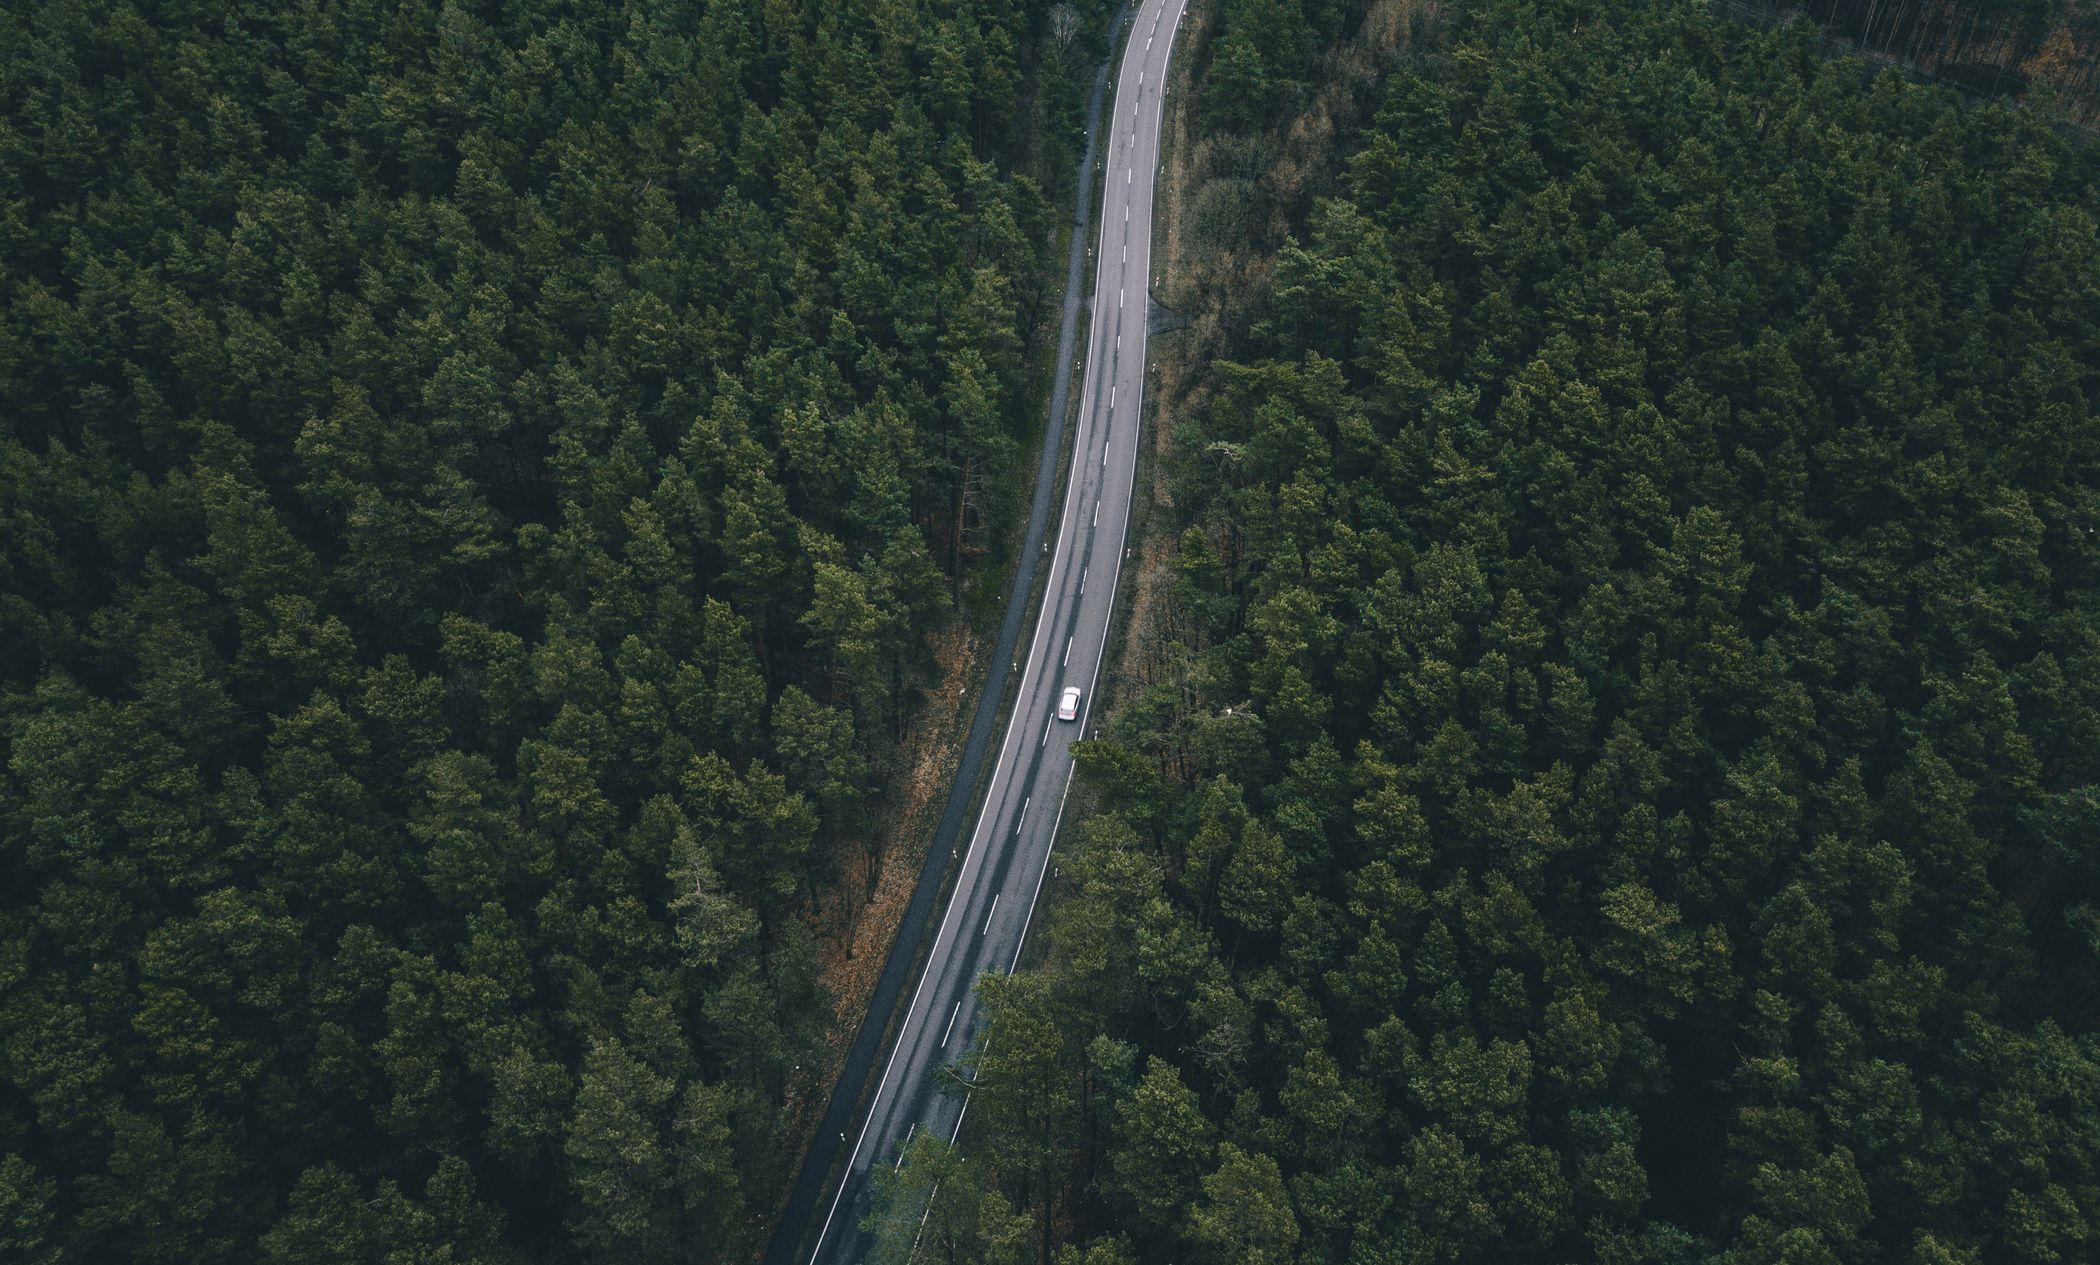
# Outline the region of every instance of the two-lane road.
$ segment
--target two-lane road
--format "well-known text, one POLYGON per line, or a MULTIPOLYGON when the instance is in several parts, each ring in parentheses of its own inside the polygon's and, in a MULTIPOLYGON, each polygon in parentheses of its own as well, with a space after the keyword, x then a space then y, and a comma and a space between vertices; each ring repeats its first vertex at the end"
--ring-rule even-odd
MULTIPOLYGON (((819 1218, 812 1262, 857 1262, 867 1245, 858 1225, 869 1209, 872 1166, 893 1164, 905 1139, 922 1130, 955 1138, 969 1106, 937 1091, 935 1069, 958 1059, 978 1033, 974 981, 988 971, 1009 971, 1018 959, 1046 872, 1073 766, 1069 746, 1084 732, 1107 642, 1131 510, 1146 363, 1153 198, 1169 55, 1187 0, 1144 0, 1137 9, 1117 75, 1107 139, 1091 324, 1072 460, 1047 586, 1016 702, 977 826, 968 843, 952 896, 837 1191, 810 1211, 819 1218), (1070 684, 1085 690, 1076 722, 1054 719, 1060 694, 1070 684)), ((788 1224, 778 1232, 808 1242, 806 1228, 788 1224)))

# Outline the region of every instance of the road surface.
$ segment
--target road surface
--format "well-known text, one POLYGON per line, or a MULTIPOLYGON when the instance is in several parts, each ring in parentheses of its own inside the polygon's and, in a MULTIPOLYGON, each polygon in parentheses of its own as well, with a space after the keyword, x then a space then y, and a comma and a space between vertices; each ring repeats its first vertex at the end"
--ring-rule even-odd
POLYGON ((978 1034, 974 981, 985 972, 1010 970, 1019 957, 1048 865, 1073 767, 1069 746, 1085 731, 1106 646, 1127 535, 1138 453, 1148 327, 1152 212, 1166 71, 1186 0, 1143 0, 1136 9, 1116 80, 1102 162, 1103 184, 1090 334, 1070 469, 1041 612, 1024 664, 1019 692, 979 817, 930 954, 912 995, 865 1120, 844 1131, 852 1146, 842 1182, 807 1206, 799 1188, 776 1235, 774 1260, 787 1244, 799 1244, 813 1263, 857 1262, 868 1245, 858 1226, 870 1208, 873 1165, 894 1165, 904 1141, 920 1130, 957 1137, 969 1104, 938 1092, 937 1069, 958 1059, 978 1034), (1076 722, 1054 719, 1059 696, 1068 684, 1085 690, 1076 722))

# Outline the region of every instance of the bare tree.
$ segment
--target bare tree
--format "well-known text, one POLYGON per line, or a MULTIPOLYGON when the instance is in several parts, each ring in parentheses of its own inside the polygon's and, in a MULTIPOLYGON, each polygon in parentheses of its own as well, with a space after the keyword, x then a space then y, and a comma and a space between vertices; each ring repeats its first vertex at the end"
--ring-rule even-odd
POLYGON ((1075 10, 1068 4, 1060 2, 1052 6, 1049 12, 1049 28, 1051 37, 1060 54, 1068 53, 1071 45, 1080 29, 1080 20, 1075 10))

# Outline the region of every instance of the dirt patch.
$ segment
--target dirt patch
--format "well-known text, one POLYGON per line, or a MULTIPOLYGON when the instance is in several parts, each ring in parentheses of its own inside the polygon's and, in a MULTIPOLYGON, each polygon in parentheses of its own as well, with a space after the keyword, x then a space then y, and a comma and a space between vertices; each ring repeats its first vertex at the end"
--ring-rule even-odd
POLYGON ((822 1083, 831 1083, 858 1028, 914 890, 945 790, 953 778, 969 725, 970 683, 983 678, 983 641, 959 621, 928 636, 936 667, 889 775, 881 779, 885 789, 869 815, 878 833, 871 839, 843 842, 835 879, 820 894, 817 908, 831 912, 816 929, 819 980, 835 1000, 834 1021, 828 1039, 834 1066, 827 1069, 822 1083))

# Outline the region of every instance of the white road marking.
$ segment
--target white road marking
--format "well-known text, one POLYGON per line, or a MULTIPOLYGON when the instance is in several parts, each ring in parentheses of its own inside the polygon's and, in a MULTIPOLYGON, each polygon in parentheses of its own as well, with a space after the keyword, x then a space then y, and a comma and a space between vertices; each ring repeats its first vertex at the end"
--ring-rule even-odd
POLYGON ((1087 579, 1089 572, 1089 568, 1083 566, 1082 579, 1079 593, 1084 594, 1087 579))
MULTIPOLYGON (((823 1224, 816 1247, 816 1252, 820 1255, 828 1236, 829 1228, 833 1224, 850 1180, 840 1183, 823 1224)), ((875 1112, 871 1110, 847 1160, 847 1172, 852 1175, 859 1154, 866 1146, 874 1126, 875 1112)), ((972 836, 964 861, 965 872, 981 861, 982 854, 977 845, 990 823, 981 816, 976 834, 972 836)), ((943 920, 942 929, 930 954, 930 958, 938 958, 942 951, 942 944, 952 928, 959 931, 955 924, 959 922, 960 909, 952 906, 943 920)), ((904 1027, 907 1032, 912 1026, 917 1003, 922 998, 930 973, 922 972, 913 994, 912 1001, 908 1004, 904 1027)), ((897 1060, 891 1059, 884 1068, 873 1099, 877 1103, 881 1103, 896 1070, 897 1060)), ((951 1142, 957 1139, 965 1122, 972 1099, 967 1093, 951 1136, 951 1142)), ((1003 766, 1006 755, 1010 753, 1006 748, 1002 748, 999 761, 995 763, 992 784, 997 786, 1003 773, 1003 766)), ((1047 629, 1039 623, 1033 646, 1029 654, 1030 661, 1034 661, 1047 629)), ((1140 99, 1133 102, 1133 120, 1142 120, 1142 93, 1140 99)), ((1024 943, 1032 919, 1033 907, 1031 903, 1028 921, 1023 921, 1022 938, 1024 943)), ((1186 4, 1184 0, 1177 7, 1176 13, 1177 23, 1186 12, 1186 4)), ((1130 218, 1130 207, 1126 200, 1123 219, 1126 225, 1130 218)), ((1162 13, 1157 13, 1151 29, 1156 31, 1162 13)), ((1045 855, 1043 874, 1047 873, 1049 866, 1049 853, 1045 855)), ((900 1032, 898 1043, 900 1047, 907 1041, 906 1035, 900 1032)), ((1042 877, 1040 873, 1035 887, 1039 896, 1042 877)), ((1081 593, 1087 581, 1087 572, 1083 570, 1081 593)), ((1172 47, 1174 28, 1170 27, 1169 51, 1172 47)), ((1061 521, 1058 540, 1061 545, 1063 537, 1063 525, 1061 521)), ((1020 736, 1010 732, 1010 741, 1018 742, 1020 736)), ((1071 777, 1069 769, 1066 789, 1068 793, 1071 777)), ((1020 949, 1017 945, 1015 960, 1017 964, 1020 949)), ((1097 679, 1100 667, 1097 661, 1095 672, 1097 679)), ((1059 817, 1061 822, 1062 805, 1061 800, 1059 817)), ((923 1233, 924 1221, 922 1217, 921 1232, 923 1233)), ((1134 466, 1131 473, 1134 482, 1134 466)), ((984 843, 989 847, 989 839, 984 843)), ((1053 557, 1058 556, 1054 550, 1053 557)))
MULTIPOLYGON (((916 1121, 908 1131, 907 1137, 901 1146, 896 1160, 893 1164, 893 1172, 900 1168, 904 1153, 916 1131, 916 1121)), ((945 1036, 943 1044, 945 1046, 945 1036)))
MULTIPOLYGON (((1050 837, 1050 847, 1046 851, 1024 923, 1009 970, 1009 975, 1017 965, 1032 922, 1033 910, 1036 906, 1044 876, 1049 872, 1055 843, 1076 765, 1068 767, 1066 784, 1060 798, 1059 806, 1050 837)), ((1099 670, 1097 662, 1096 678, 1099 670)))
POLYGON ((1125 306, 1126 291, 1125 288, 1119 287, 1119 309, 1125 306))
POLYGON ((1073 642, 1073 636, 1068 636, 1067 644, 1061 662, 1061 666, 1068 666, 1070 654, 1073 642))
POLYGON ((1126 168, 1126 185, 1129 185, 1132 181, 1134 170, 1133 168, 1126 168))
POLYGON ((947 1045, 959 1012, 960 998, 951 1012, 951 1017, 944 1031, 941 1045, 943 1049, 947 1045))
POLYGON ((991 907, 988 911, 987 917, 980 933, 981 937, 988 932, 989 924, 996 911, 996 907, 999 897, 997 893, 995 893, 991 907))
POLYGON ((1046 719, 1045 728, 1039 742, 1039 747, 1045 745, 1053 722, 1051 719, 1046 719))
POLYGON ((1100 507, 1100 501, 1098 498, 1094 507, 1091 526, 1098 526, 1100 507))

